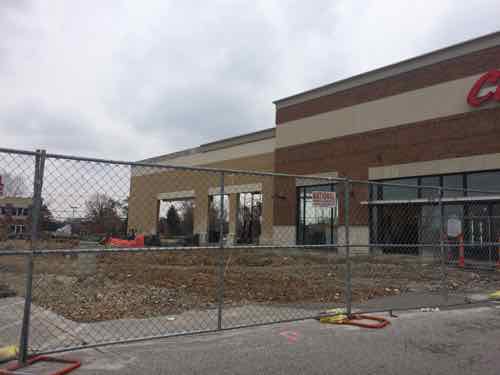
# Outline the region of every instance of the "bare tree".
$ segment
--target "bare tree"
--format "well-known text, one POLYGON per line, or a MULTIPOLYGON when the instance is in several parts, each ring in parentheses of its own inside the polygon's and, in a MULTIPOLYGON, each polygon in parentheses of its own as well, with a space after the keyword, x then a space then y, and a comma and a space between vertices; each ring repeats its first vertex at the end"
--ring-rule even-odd
POLYGON ((96 193, 91 196, 90 199, 85 202, 86 218, 91 225, 93 233, 118 234, 123 228, 123 223, 119 214, 121 211, 122 206, 120 202, 104 194, 96 193))

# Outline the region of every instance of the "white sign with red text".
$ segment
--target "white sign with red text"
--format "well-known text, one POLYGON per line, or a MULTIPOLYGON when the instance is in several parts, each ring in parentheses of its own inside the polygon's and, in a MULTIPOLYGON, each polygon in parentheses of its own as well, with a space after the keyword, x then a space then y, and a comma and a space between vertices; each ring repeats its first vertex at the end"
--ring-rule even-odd
POLYGON ((313 191, 312 194, 312 199, 313 205, 314 207, 331 208, 335 208, 337 203, 336 194, 335 192, 321 191, 313 191))

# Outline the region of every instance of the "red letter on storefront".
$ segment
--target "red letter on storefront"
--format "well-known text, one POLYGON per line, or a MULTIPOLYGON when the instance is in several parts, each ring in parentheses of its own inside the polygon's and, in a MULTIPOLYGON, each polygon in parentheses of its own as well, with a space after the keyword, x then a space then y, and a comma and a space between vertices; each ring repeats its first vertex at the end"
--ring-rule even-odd
POLYGON ((481 76, 471 89, 468 95, 467 100, 468 104, 474 107, 478 107, 485 102, 491 99, 498 101, 500 101, 500 71, 493 70, 481 76), (490 91, 482 96, 478 96, 478 95, 485 83, 497 84, 496 91, 490 91))

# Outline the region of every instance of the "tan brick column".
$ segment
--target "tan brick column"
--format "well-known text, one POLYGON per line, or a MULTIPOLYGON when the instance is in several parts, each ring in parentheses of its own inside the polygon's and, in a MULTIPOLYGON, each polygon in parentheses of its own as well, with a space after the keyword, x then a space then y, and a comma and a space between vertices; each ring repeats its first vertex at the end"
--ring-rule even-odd
POLYGON ((194 234, 198 234, 199 236, 200 245, 206 245, 208 240, 208 210, 209 204, 208 193, 208 189, 207 185, 202 187, 196 187, 195 191, 196 199, 195 197, 194 219, 193 230, 194 234))
POLYGON ((273 240, 273 217, 274 207, 273 209, 274 201, 273 197, 274 191, 274 185, 273 178, 265 177, 262 182, 262 203, 261 226, 261 234, 258 242, 262 245, 267 245, 272 244, 273 240))
POLYGON ((229 196, 229 230, 227 244, 230 245, 234 245, 236 241, 237 227, 238 214, 239 206, 239 193, 230 193, 229 196))

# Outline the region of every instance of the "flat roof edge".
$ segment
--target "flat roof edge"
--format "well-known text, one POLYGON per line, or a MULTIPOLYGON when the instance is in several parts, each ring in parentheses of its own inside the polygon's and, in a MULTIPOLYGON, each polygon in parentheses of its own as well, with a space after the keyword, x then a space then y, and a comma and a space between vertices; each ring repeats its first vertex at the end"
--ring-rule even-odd
POLYGON ((196 154, 206 152, 214 151, 247 143, 255 142, 267 139, 275 138, 275 127, 227 138, 203 144, 199 146, 175 152, 144 159, 138 162, 158 162, 196 154))
POLYGON ((270 139, 275 137, 275 127, 254 132, 232 137, 223 139, 216 141, 203 144, 200 147, 202 152, 206 152, 238 145, 241 144, 259 141, 261 140, 270 139))
POLYGON ((285 107, 349 89, 396 75, 430 65, 443 61, 500 45, 500 31, 496 31, 476 38, 471 39, 435 50, 369 71, 362 73, 324 85, 273 101, 277 108, 285 107))

